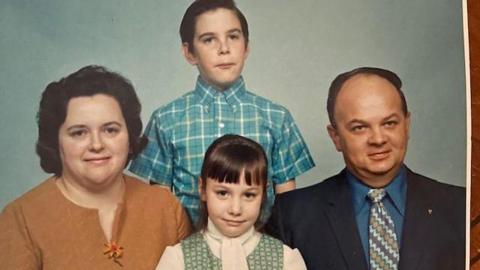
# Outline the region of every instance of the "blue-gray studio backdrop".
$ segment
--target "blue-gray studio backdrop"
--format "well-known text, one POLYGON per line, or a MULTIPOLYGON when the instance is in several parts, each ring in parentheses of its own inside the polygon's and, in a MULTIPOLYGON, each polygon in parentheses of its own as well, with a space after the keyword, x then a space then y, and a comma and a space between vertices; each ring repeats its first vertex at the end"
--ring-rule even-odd
MULTIPOLYGON (((402 78, 412 118, 409 146, 406 162, 411 169, 448 183, 466 186, 466 118, 464 48, 462 21, 462 1, 440 0, 364 0, 360 1, 348 0, 327 1, 309 0, 238 0, 237 4, 247 18, 250 28, 250 53, 243 73, 248 89, 283 105, 290 110, 306 141, 317 166, 297 179, 297 185, 301 187, 316 183, 342 169, 344 165, 342 157, 335 149, 327 134, 326 96, 329 84, 336 75, 359 66, 377 66, 394 70, 402 78)), ((183 13, 191 1, 179 0, 145 0, 139 1, 99 0, 46 0, 38 1, 16 0, 0 0, 0 208, 48 177, 41 169, 34 149, 37 137, 36 114, 41 93, 47 84, 89 64, 99 64, 121 73, 132 81, 143 105, 142 117, 145 125, 154 109, 193 89, 198 71, 185 61, 181 53, 178 29, 183 13)))

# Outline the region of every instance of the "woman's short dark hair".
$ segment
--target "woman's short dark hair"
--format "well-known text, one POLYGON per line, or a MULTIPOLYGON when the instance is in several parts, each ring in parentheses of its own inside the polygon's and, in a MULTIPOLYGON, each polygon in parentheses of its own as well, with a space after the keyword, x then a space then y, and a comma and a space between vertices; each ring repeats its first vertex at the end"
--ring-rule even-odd
MULTIPOLYGON (((239 183, 241 175, 243 174, 247 185, 260 185, 262 188, 262 210, 266 196, 266 191, 268 179, 268 166, 266 155, 261 145, 250 139, 237 135, 227 134, 215 140, 206 151, 199 180, 202 181, 200 188, 205 192, 207 179, 213 179, 221 183, 239 183)), ((200 217, 198 225, 198 229, 205 229, 207 225, 208 215, 206 203, 202 201, 200 207, 200 217)), ((262 212, 257 219, 255 226, 258 229, 262 224, 260 224, 262 212)))
POLYGON ((195 30, 196 23, 198 16, 202 15, 203 13, 221 8, 227 9, 233 11, 239 20, 240 22, 242 32, 246 43, 248 43, 249 39, 249 33, 247 20, 241 11, 237 7, 233 0, 196 0, 188 7, 182 19, 179 32, 181 37, 182 43, 188 43, 189 52, 193 53, 193 42, 195 30))
POLYGON ((89 65, 55 82, 48 84, 42 95, 37 116, 38 132, 38 140, 36 146, 36 151, 40 158, 40 163, 43 170, 48 173, 53 173, 57 176, 62 175, 62 163, 60 158, 58 136, 59 138, 59 129, 66 119, 67 109, 69 102, 72 98, 86 96, 92 96, 98 94, 104 94, 115 98, 119 105, 126 123, 129 139, 130 151, 128 157, 127 162, 136 156, 145 146, 147 142, 146 138, 142 136, 141 105, 133 87, 129 80, 123 77, 119 73, 112 72, 101 66, 89 65))
POLYGON ((346 81, 355 76, 360 74, 365 75, 375 75, 384 79, 391 83, 395 88, 400 97, 401 101, 402 111, 407 116, 408 110, 406 99, 404 94, 401 89, 402 85, 402 82, 398 75, 393 72, 389 70, 375 67, 360 67, 341 74, 336 77, 332 82, 330 86, 327 101, 327 110, 330 123, 335 128, 335 123, 334 114, 336 99, 342 87, 346 81))

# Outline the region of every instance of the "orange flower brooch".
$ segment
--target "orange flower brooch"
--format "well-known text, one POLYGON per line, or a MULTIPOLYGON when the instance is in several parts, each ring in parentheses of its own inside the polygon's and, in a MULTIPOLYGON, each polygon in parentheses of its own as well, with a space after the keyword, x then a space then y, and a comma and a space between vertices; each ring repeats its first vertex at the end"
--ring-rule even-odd
POLYGON ((121 267, 122 265, 119 260, 122 257, 123 253, 123 248, 114 241, 112 241, 109 243, 104 244, 105 248, 103 252, 104 254, 108 255, 109 260, 110 259, 113 259, 114 262, 119 264, 121 267))

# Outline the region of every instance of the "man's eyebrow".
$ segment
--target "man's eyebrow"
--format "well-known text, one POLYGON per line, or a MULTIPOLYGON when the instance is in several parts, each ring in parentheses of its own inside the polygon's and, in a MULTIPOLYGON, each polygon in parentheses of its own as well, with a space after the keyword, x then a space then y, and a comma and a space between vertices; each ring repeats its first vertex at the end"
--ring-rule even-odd
MULTIPOLYGON (((368 124, 368 122, 360 119, 351 119, 347 124, 347 125, 356 124, 354 123, 364 124, 368 124)), ((391 114, 383 118, 382 117, 382 121, 384 121, 392 118, 399 117, 400 117, 398 113, 395 112, 391 114)))
POLYGON ((390 115, 384 118, 383 119, 383 120, 387 120, 395 117, 401 117, 397 114, 399 113, 394 112, 396 113, 393 113, 390 115))
POLYGON ((238 28, 233 28, 235 29, 228 30, 227 33, 232 34, 232 33, 236 33, 241 34, 242 32, 242 30, 238 28))
POLYGON ((350 120, 347 124, 347 125, 358 124, 356 123, 361 124, 367 124, 367 122, 359 119, 354 119, 350 120))

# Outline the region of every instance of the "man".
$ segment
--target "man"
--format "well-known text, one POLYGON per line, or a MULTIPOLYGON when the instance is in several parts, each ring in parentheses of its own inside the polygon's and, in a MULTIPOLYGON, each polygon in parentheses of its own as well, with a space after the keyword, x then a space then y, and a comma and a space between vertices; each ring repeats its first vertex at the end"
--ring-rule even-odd
POLYGON ((409 136, 410 116, 398 76, 390 71, 377 68, 363 67, 339 75, 330 86, 327 107, 330 123, 327 130, 336 148, 344 157, 346 169, 314 186, 278 195, 267 230, 293 248, 298 248, 305 260, 308 269, 379 269, 432 270, 447 269, 452 270, 465 269, 465 189, 441 183, 412 172, 403 164, 409 136))

